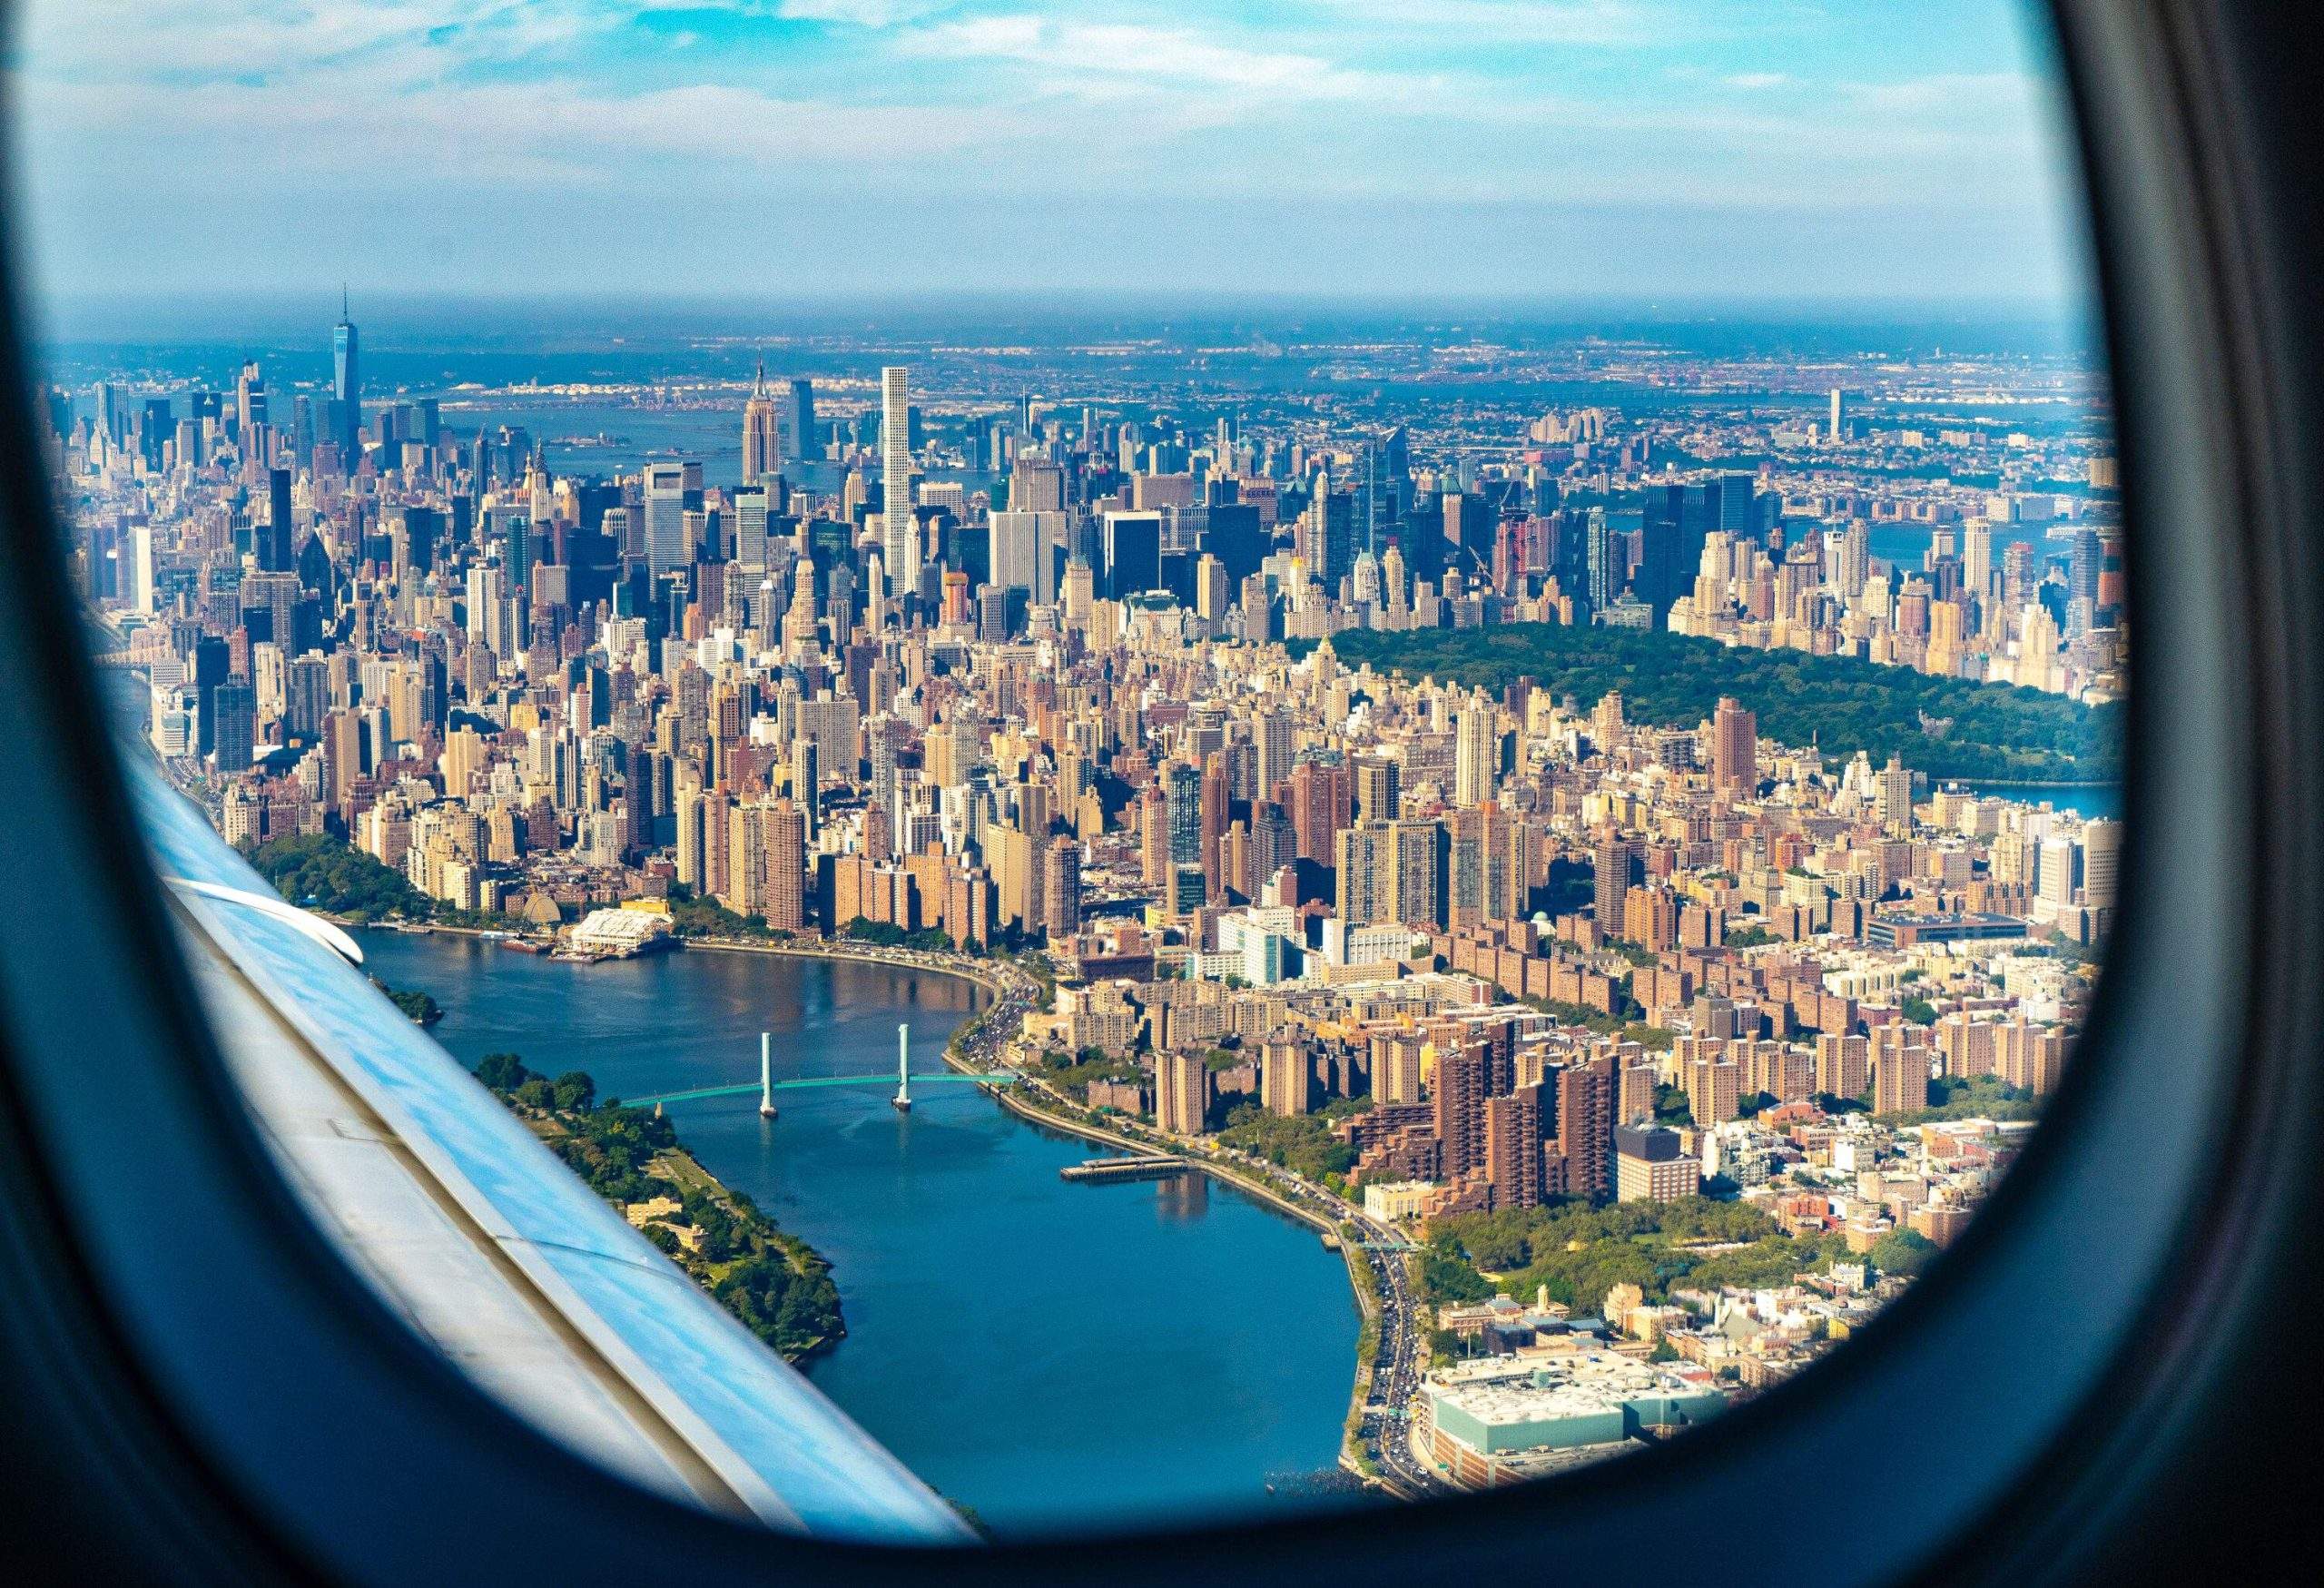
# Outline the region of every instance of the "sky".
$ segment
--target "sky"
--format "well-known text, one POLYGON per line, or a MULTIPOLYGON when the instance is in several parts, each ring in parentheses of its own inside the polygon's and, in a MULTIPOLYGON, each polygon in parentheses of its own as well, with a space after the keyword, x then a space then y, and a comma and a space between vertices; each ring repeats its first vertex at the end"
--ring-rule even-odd
POLYGON ((2086 284, 2075 178, 2054 64, 2027 0, 708 0, 669 7, 579 0, 22 0, 5 54, 21 220, 8 231, 42 303, 363 293, 807 301, 938 294, 1206 294, 1407 301, 1935 302, 2046 310, 2072 303, 2086 284))

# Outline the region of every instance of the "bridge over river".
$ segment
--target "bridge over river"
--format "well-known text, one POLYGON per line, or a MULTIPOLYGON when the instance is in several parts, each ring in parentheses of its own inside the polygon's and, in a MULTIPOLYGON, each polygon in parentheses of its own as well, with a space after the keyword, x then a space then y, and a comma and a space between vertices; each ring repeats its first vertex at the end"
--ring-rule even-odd
MULTIPOLYGON (((756 1080, 619 1100, 626 1107, 645 1107, 723 1097, 754 1095, 796 1090, 847 1086, 885 1085, 899 1079, 894 1073, 883 1070, 854 1075, 823 1076, 775 1081, 763 1085, 756 1080)), ((911 1073, 907 1079, 912 1087, 931 1083, 959 1083, 1015 1085, 1024 1078, 1014 1070, 975 1072, 944 1071, 911 1073)))

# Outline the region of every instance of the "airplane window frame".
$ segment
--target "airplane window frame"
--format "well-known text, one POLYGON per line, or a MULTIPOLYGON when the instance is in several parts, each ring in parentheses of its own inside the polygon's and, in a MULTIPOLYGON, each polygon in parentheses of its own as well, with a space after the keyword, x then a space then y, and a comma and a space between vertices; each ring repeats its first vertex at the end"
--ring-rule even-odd
MULTIPOLYGON (((1216 1570, 1330 1569, 1366 1579, 1536 1563, 1546 1542, 1576 1576, 1627 1562, 1676 1514, 1718 1514, 1726 1555, 1766 1577, 1832 1571, 1830 1539, 1764 1502, 1777 1474, 1846 1471, 1853 1575, 1984 1574, 2077 1546, 2104 1520, 2102 1474, 2136 1472, 2222 1366, 2204 1318, 2239 1292, 2311 1089, 2283 1031, 2311 931, 2284 902, 2317 869, 2293 818, 2312 740, 2299 598, 2301 519, 2289 479, 2281 286, 2255 261, 2266 238, 2224 59, 2201 0, 2059 0, 2099 246, 2130 517, 2128 594, 2141 654, 2130 701, 2123 911, 2090 1024, 2044 1129, 1945 1261, 1848 1347, 1787 1386, 1669 1446, 1543 1484, 1411 1507, 1089 1542, 1000 1545, 947 1557, 962 1582, 1098 1571, 1135 1582, 1216 1570)), ((34 390, 14 297, 0 310, 0 528, 15 577, 0 586, 0 805, 8 812, 18 907, 0 912, 0 1415, 42 1435, 60 1483, 49 1521, 87 1539, 92 1560, 172 1561, 189 1574, 429 1580, 456 1542, 464 1576, 651 1570, 681 1550, 695 1572, 895 1580, 927 1570, 925 1555, 771 1534, 688 1510, 615 1479, 500 1411, 393 1321, 295 1205, 236 1104, 167 934, 165 899, 140 850, 60 557, 27 397, 34 390)))

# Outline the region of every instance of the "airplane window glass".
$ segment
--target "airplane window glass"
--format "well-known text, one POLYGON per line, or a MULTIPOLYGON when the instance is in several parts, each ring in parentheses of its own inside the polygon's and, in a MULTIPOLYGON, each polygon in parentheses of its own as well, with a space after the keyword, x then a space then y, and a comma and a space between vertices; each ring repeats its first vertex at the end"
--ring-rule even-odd
POLYGON ((1814 1366, 1946 1258, 2062 1084, 2122 893, 2121 731, 2129 655, 2117 469, 2063 89, 2039 9, 2010 0, 1773 6, 1734 0, 1039 5, 1035 0, 789 0, 335 7, 34 0, 13 51, 19 225, 54 483, 92 633, 196 980, 253 1114, 302 1197, 397 1310, 520 1414, 618 1471, 719 1509, 874 1536, 1022 1536, 1421 1499, 1561 1473, 1672 1439, 1814 1366))

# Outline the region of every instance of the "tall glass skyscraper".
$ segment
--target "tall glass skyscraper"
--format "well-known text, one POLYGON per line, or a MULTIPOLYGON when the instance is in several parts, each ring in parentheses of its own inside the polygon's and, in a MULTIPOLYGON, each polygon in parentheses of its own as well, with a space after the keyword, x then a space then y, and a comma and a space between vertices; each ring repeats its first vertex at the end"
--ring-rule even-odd
POLYGON ((676 463, 649 463, 645 469, 642 492, 644 517, 644 541, 650 574, 656 581, 674 570, 683 568, 689 558, 684 522, 684 467, 676 463))
POLYGON ((359 337, 357 326, 352 322, 343 290, 341 320, 334 326, 332 338, 334 367, 333 397, 333 439, 340 449, 342 467, 353 473, 361 423, 359 337))

